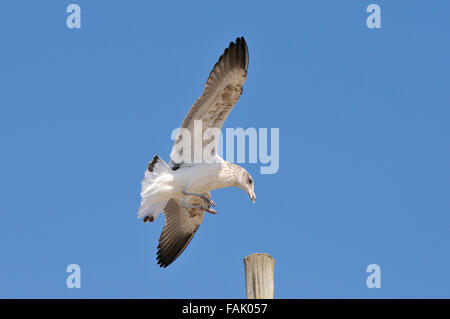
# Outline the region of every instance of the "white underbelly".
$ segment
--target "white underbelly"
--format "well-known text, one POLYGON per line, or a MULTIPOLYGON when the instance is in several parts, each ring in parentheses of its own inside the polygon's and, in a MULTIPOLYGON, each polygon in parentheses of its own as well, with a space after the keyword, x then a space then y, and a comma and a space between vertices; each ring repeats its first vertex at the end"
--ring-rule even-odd
POLYGON ((174 172, 174 190, 181 192, 185 186, 188 192, 198 193, 202 193, 207 192, 215 188, 215 184, 217 183, 217 176, 221 169, 220 164, 201 164, 192 166, 180 168, 174 172))

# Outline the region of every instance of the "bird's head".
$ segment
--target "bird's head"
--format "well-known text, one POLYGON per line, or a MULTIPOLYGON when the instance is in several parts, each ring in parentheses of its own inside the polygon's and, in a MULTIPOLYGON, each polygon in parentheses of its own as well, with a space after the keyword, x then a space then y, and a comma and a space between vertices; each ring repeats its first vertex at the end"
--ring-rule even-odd
POLYGON ((244 169, 240 166, 240 174, 238 174, 237 179, 237 184, 236 186, 243 190, 247 192, 249 196, 253 203, 257 202, 256 201, 256 196, 254 190, 254 183, 253 179, 249 173, 244 169))

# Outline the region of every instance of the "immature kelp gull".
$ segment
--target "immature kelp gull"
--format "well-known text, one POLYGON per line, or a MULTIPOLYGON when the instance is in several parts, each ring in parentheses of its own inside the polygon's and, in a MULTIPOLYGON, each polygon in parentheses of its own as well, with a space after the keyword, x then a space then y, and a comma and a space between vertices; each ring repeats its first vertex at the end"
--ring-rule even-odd
POLYGON ((181 126, 180 131, 187 130, 192 137, 188 145, 192 150, 196 148, 194 144, 205 147, 213 145, 212 157, 208 161, 201 156, 204 152, 199 152, 183 153, 184 149, 179 147, 183 141, 180 136, 175 140, 169 165, 156 155, 146 169, 142 184, 141 195, 142 199, 138 213, 138 218, 144 217, 143 222, 154 221, 163 210, 165 222, 159 241, 157 256, 158 264, 162 267, 166 267, 170 264, 182 253, 193 237, 203 220, 205 211, 214 214, 218 213, 210 207, 216 207, 209 192, 215 189, 234 186, 240 188, 248 193, 252 201, 256 201, 253 179, 245 169, 222 159, 217 153, 218 138, 212 139, 204 138, 203 134, 207 130, 213 128, 220 130, 225 120, 242 93, 242 87, 245 81, 248 67, 248 49, 245 41, 242 36, 228 46, 211 71, 201 96, 190 109, 181 126), (195 125, 201 121, 201 134, 195 135, 195 125))

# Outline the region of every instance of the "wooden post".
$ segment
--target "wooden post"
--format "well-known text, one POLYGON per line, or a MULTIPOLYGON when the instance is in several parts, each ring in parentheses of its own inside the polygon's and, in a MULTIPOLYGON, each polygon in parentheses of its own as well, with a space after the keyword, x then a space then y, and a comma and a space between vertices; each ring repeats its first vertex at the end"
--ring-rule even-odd
POLYGON ((247 299, 273 299, 274 295, 274 269, 275 261, 273 257, 268 254, 262 253, 255 253, 244 258, 246 286, 246 295, 247 299))

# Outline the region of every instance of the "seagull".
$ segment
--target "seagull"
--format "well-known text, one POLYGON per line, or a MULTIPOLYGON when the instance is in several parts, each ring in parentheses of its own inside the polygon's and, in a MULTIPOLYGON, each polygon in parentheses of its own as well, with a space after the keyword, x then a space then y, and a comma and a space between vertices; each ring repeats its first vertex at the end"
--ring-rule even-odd
MULTIPOLYGON (((230 187, 237 187, 247 192, 252 202, 256 201, 253 178, 243 167, 227 162, 213 151, 213 161, 195 160, 195 155, 190 156, 190 160, 178 160, 176 155, 182 154, 177 147, 182 140, 179 136, 175 141, 172 149, 170 162, 166 163, 157 154, 147 166, 141 188, 141 194, 142 198, 138 212, 138 218, 143 218, 143 222, 153 222, 163 210, 165 221, 159 241, 157 256, 157 263, 164 268, 171 264, 184 250, 192 239, 203 220, 205 212, 217 215, 217 211, 212 208, 216 206, 211 197, 210 191, 221 188, 230 187)), ((207 142, 212 143, 217 150, 218 139, 211 141, 203 139, 203 135, 195 136, 195 122, 201 121, 201 127, 202 133, 211 128, 220 130, 233 107, 241 96, 248 69, 248 49, 244 37, 238 37, 235 41, 230 43, 213 68, 209 75, 202 94, 192 106, 181 125, 180 129, 187 130, 193 137, 188 144, 194 148, 195 142, 205 147, 207 142)))

